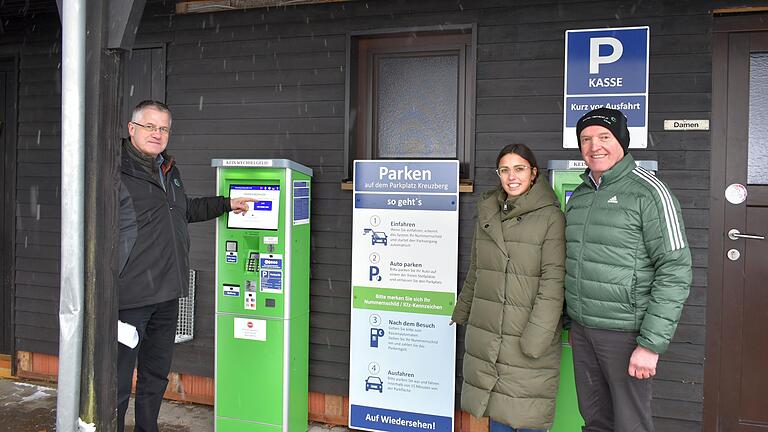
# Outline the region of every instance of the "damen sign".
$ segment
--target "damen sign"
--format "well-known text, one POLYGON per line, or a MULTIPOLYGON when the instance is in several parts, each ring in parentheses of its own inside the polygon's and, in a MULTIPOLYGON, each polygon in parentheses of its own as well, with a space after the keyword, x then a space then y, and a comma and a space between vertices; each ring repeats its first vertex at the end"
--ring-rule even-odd
POLYGON ((688 130, 709 130, 709 120, 686 120, 664 120, 664 130, 679 130, 683 131, 688 130))

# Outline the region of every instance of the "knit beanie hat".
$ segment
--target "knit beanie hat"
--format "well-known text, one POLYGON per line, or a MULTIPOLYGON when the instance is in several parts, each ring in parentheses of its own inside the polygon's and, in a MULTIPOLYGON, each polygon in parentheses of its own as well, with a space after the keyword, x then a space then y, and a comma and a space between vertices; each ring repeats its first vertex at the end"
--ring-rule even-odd
POLYGON ((581 145, 580 134, 586 127, 594 125, 602 126, 610 131, 620 144, 626 155, 630 141, 630 137, 627 125, 627 117, 620 111, 607 108, 598 108, 583 115, 578 121, 576 127, 577 141, 580 149, 581 145))

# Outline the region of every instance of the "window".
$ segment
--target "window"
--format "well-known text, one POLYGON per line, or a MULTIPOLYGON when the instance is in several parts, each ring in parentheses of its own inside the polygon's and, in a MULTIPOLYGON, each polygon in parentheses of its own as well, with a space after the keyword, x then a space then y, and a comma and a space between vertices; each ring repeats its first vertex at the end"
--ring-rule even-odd
POLYGON ((474 138, 475 54, 472 26, 465 26, 447 30, 433 31, 426 30, 350 36, 349 83, 347 121, 347 176, 351 176, 353 159, 459 159, 461 168, 461 178, 472 178, 474 138))

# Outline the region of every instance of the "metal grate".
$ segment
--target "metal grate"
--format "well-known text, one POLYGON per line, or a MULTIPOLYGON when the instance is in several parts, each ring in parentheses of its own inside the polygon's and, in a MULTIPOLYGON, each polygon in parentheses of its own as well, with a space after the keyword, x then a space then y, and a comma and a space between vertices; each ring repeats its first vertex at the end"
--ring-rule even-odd
POLYGON ((188 296, 179 299, 179 309, 176 333, 175 340, 175 344, 191 341, 194 336, 194 313, 195 299, 196 277, 196 270, 190 269, 188 286, 189 292, 188 296))

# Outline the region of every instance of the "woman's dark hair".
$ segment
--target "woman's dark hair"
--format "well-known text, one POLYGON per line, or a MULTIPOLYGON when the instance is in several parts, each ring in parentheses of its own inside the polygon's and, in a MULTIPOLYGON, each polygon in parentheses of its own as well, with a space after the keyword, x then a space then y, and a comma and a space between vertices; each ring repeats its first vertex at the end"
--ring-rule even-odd
POLYGON ((518 143, 516 144, 510 144, 501 149, 496 159, 496 167, 498 168, 501 159, 508 154, 516 154, 524 159, 528 162, 531 167, 532 173, 534 168, 536 169, 536 175, 534 178, 534 183, 538 175, 539 168, 535 156, 533 152, 530 148, 523 144, 518 143))

